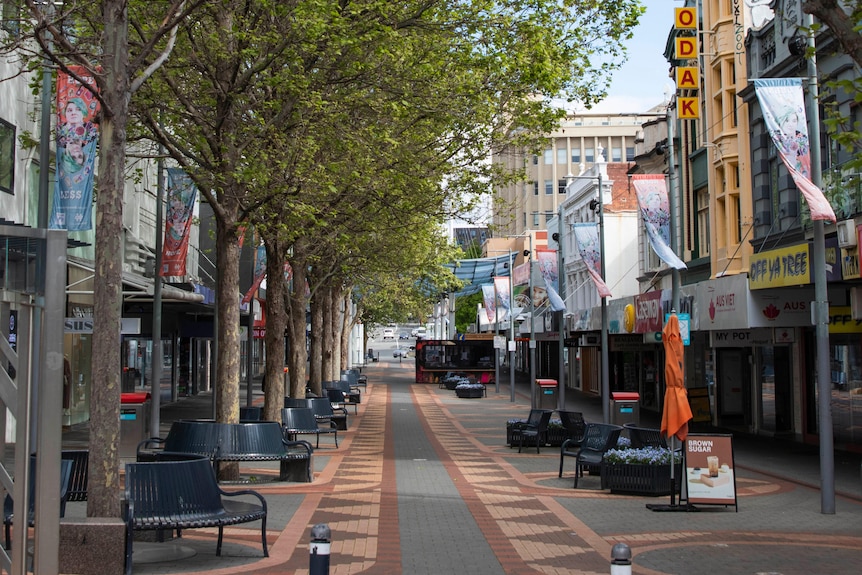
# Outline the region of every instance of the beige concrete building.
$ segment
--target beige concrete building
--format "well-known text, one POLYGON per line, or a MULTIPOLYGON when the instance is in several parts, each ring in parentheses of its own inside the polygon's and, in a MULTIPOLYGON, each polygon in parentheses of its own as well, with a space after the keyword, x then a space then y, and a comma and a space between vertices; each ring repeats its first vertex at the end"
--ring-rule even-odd
MULTIPOLYGON (((593 166, 601 148, 608 165, 629 165, 636 156, 636 144, 642 137, 642 125, 657 114, 649 112, 641 114, 601 114, 579 113, 571 114, 561 122, 559 127, 548 136, 547 145, 541 154, 529 154, 524 150, 511 149, 494 157, 494 161, 501 163, 510 170, 526 169, 526 181, 498 188, 494 204, 493 235, 497 237, 519 235, 528 230, 544 230, 548 221, 557 214, 559 205, 566 199, 566 174, 576 175, 593 166)), ((615 180, 614 195, 615 201, 614 210, 638 209, 634 195, 618 194, 619 190, 629 187, 626 178, 615 180), (615 203, 618 198, 622 200, 622 204, 615 203)))

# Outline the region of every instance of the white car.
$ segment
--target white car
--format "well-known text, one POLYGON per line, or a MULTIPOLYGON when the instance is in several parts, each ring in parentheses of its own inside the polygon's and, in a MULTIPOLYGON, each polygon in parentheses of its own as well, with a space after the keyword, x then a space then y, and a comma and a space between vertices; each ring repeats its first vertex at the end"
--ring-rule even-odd
POLYGON ((383 334, 382 338, 383 340, 392 339, 396 339, 396 337, 394 329, 390 328, 386 328, 383 330, 383 334))

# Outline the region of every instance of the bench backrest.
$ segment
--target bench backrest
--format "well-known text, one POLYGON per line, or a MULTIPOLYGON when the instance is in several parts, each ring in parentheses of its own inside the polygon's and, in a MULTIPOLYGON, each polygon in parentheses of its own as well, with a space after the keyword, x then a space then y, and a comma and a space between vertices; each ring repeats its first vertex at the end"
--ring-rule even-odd
POLYGON ((317 421, 311 408, 307 407, 296 407, 294 408, 285 408, 281 410, 282 422, 283 430, 290 431, 318 431, 318 426, 317 421))
POLYGON ((210 456, 215 453, 219 446, 220 441, 219 424, 211 421, 179 420, 172 423, 170 431, 164 442, 164 451, 175 452, 195 453, 210 456))
POLYGON ((632 448, 645 448, 649 447, 658 448, 667 448, 667 444, 659 429, 641 427, 631 424, 624 424, 624 428, 627 430, 631 443, 632 448))
POLYGON ((566 432, 566 437, 575 440, 579 440, 583 437, 586 427, 586 423, 582 413, 573 411, 559 410, 559 415, 563 426, 566 432))
POLYGON ((599 423, 587 423, 584 438, 581 444, 581 451, 589 451, 602 454, 611 449, 615 448, 620 435, 623 429, 621 426, 599 423))
MULTIPOLYGON (((72 461, 68 459, 61 459, 60 466, 60 517, 65 517, 65 508, 68 497, 68 492, 72 469, 72 461)), ((36 457, 32 454, 30 458, 29 490, 28 517, 32 523, 35 507, 36 485, 36 457)), ((10 493, 7 493, 4 502, 4 522, 11 521, 13 514, 13 500, 10 493)))
POLYGON ((315 417, 319 419, 330 418, 334 416, 334 412, 331 403, 328 398, 308 398, 306 401, 308 405, 312 410, 315 417))
POLYGON ((62 450, 61 457, 64 460, 69 460, 71 463, 69 485, 67 495, 67 501, 87 501, 88 479, 88 450, 62 450))
POLYGON ((345 380, 340 380, 336 381, 331 381, 326 383, 324 387, 326 390, 332 389, 336 389, 341 391, 346 394, 351 392, 350 382, 345 380))
POLYGON ((240 421, 260 421, 262 416, 262 408, 259 406, 241 406, 239 409, 239 417, 240 421))
POLYGON ((285 397, 283 408, 304 407, 308 407, 308 398, 297 398, 285 397))
POLYGON ((160 517, 206 515, 220 512, 223 508, 218 486, 212 465, 205 459, 193 459, 181 461, 158 461, 142 463, 126 463, 125 496, 134 514, 130 519, 146 517, 160 517))
POLYGON ((249 456, 284 454, 287 450, 283 438, 281 427, 277 422, 263 421, 261 422, 230 424, 220 424, 222 438, 217 455, 234 454, 243 454, 249 456))

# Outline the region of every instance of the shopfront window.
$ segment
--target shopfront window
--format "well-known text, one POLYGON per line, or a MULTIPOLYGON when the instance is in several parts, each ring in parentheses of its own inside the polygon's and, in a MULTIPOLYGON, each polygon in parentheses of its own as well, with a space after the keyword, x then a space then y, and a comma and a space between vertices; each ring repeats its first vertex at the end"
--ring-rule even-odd
POLYGON ((792 396, 792 386, 789 346, 763 346, 760 350, 760 362, 758 376, 759 380, 761 428, 766 431, 781 432, 792 431, 793 427, 792 396))

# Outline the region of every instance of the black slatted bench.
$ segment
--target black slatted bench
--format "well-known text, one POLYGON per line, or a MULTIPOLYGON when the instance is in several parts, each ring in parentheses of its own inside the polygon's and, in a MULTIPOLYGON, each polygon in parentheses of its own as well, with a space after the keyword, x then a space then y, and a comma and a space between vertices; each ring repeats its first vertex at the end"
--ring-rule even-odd
POLYGON ((265 421, 230 424, 203 420, 178 420, 173 423, 167 438, 151 438, 138 444, 137 457, 138 462, 153 461, 153 448, 162 445, 163 451, 203 455, 210 459, 216 469, 221 462, 280 461, 279 481, 312 482, 312 460, 313 448, 309 442, 301 440, 289 441, 284 439, 279 423, 265 421))
POLYGON ((252 490, 224 491, 219 487, 212 466, 207 458, 183 459, 181 453, 177 460, 166 457, 157 461, 128 463, 125 467, 126 575, 130 575, 132 571, 133 547, 133 535, 135 531, 157 530, 177 530, 179 534, 184 529, 218 527, 217 556, 221 555, 224 526, 261 520, 261 539, 264 557, 268 557, 266 534, 267 503, 258 492, 252 490), (257 502, 234 499, 243 497, 256 498, 257 502))

